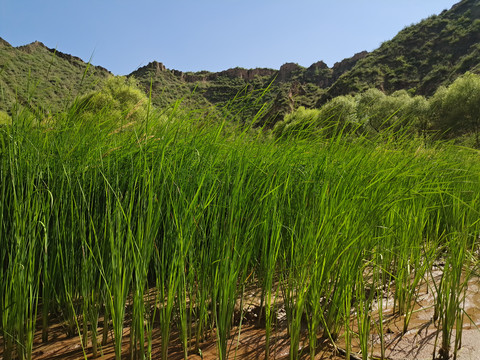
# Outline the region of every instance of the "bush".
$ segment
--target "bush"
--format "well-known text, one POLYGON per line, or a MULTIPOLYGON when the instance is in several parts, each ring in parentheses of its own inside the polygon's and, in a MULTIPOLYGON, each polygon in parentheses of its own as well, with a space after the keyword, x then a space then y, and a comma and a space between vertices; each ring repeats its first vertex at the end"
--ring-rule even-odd
POLYGON ((284 136, 308 137, 320 135, 327 136, 331 136, 340 131, 349 130, 357 126, 356 105, 354 98, 351 96, 340 96, 331 100, 319 109, 307 109, 302 106, 295 111, 285 116, 284 120, 276 124, 273 130, 273 134, 277 138, 284 136))
POLYGON ((284 120, 277 123, 273 129, 273 133, 276 138, 295 136, 306 137, 311 136, 315 129, 317 129, 321 114, 319 109, 307 109, 302 106, 295 111, 285 116, 284 120))
POLYGON ((84 120, 90 120, 101 119, 102 121, 109 120, 125 122, 139 122, 146 119, 148 108, 148 97, 138 88, 133 79, 122 77, 111 77, 106 82, 104 86, 101 90, 92 92, 78 99, 74 106, 76 115, 80 114, 84 120))
POLYGON ((11 124, 12 119, 11 118, 6 112, 0 110, 0 126, 3 125, 7 125, 11 124))

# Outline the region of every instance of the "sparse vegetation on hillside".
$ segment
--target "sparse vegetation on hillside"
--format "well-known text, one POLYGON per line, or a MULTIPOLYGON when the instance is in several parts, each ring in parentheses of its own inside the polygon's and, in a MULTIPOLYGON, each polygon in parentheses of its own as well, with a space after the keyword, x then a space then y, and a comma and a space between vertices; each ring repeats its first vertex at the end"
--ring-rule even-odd
POLYGON ((431 96, 439 86, 450 84, 459 76, 468 71, 478 72, 480 63, 479 42, 480 44, 480 2, 476 0, 463 0, 448 11, 430 17, 417 24, 406 27, 391 40, 385 42, 376 50, 357 62, 353 69, 344 73, 339 79, 327 92, 330 97, 346 94, 361 92, 373 87, 378 88, 389 94, 401 89, 413 89, 417 94, 431 96))
POLYGON ((16 49, 5 42, 0 44, 0 110, 11 112, 13 105, 24 107, 41 116, 65 110, 73 101, 76 97, 88 91, 98 89, 111 74, 104 68, 87 65, 79 59, 45 47, 42 43, 36 42, 16 49))

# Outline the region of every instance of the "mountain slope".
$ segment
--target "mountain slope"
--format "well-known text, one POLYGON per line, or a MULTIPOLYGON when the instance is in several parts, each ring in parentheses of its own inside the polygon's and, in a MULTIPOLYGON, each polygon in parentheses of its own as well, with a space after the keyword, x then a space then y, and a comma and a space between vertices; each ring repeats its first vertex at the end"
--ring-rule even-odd
POLYGON ((450 84, 457 77, 467 71, 480 72, 480 0, 464 0, 454 6, 449 10, 424 20, 417 24, 407 27, 398 33, 392 40, 384 42, 378 49, 372 52, 362 59, 350 70, 344 73, 328 90, 328 98, 363 91, 368 88, 375 87, 389 93, 402 89, 412 89, 418 94, 431 96, 440 85, 450 84))
POLYGON ((73 100, 75 96, 81 93, 98 88, 101 84, 111 73, 107 70, 98 66, 90 66, 78 58, 49 48, 37 41, 28 45, 15 48, 4 40, 0 38, 0 110, 11 110, 13 104, 17 102, 35 111, 50 112, 60 111, 73 100))
MULTIPOLYGON (((153 104, 161 108, 170 106, 180 100, 185 108, 204 109, 212 107, 234 114, 237 108, 242 109, 243 121, 249 121, 261 108, 262 114, 256 121, 261 125, 268 121, 273 124, 286 114, 303 105, 308 108, 319 107, 335 96, 360 92, 373 87, 389 93, 405 88, 415 94, 432 95, 440 85, 447 85, 460 75, 468 71, 480 73, 480 0, 463 0, 450 9, 402 30, 392 40, 384 42, 379 48, 370 53, 361 52, 330 67, 320 60, 307 68, 293 63, 284 64, 280 69, 252 69, 234 68, 219 72, 184 72, 168 69, 161 63, 155 61, 127 75, 136 78, 142 88, 147 92, 151 91, 153 104)), ((50 49, 38 42, 15 48, 0 38, 0 110, 12 111, 12 105, 17 102, 36 111, 58 111, 64 109, 78 94, 98 88, 110 73, 102 67, 88 65, 79 58, 50 49)))
POLYGON ((182 93, 180 89, 194 90, 211 104, 223 104, 244 88, 257 89, 270 85, 270 94, 264 99, 273 102, 260 124, 268 120, 273 123, 299 106, 312 107, 319 107, 331 98, 341 95, 362 92, 369 88, 377 88, 387 93, 405 89, 417 94, 431 96, 439 86, 451 84, 458 76, 468 71, 480 73, 480 0, 463 0, 450 9, 403 29, 392 40, 384 42, 379 48, 370 53, 363 52, 337 63, 330 69, 322 60, 306 68, 293 63, 284 64, 279 70, 267 69, 253 69, 249 70, 237 68, 217 73, 202 72, 198 73, 184 73, 174 70, 168 70, 162 65, 159 71, 149 73, 149 77, 135 72, 131 74, 139 79, 146 87, 151 79, 162 86, 164 93, 169 89, 166 79, 168 78, 173 89, 172 94, 182 93))
POLYGON ((358 61, 366 56, 368 52, 362 52, 340 62, 329 68, 324 62, 320 61, 306 68, 294 63, 286 63, 278 70, 263 68, 250 69, 236 68, 214 73, 206 71, 185 73, 177 70, 169 70, 161 63, 155 61, 127 75, 135 77, 146 91, 152 90, 152 102, 158 106, 167 106, 182 98, 185 104, 200 107, 210 105, 222 106, 227 105, 232 107, 232 99, 237 98, 242 107, 243 115, 247 118, 254 116, 261 109, 263 104, 267 103, 271 105, 259 119, 258 123, 262 125, 267 121, 273 123, 300 106, 313 107, 324 95, 325 89, 332 85, 344 72, 350 70, 358 61))

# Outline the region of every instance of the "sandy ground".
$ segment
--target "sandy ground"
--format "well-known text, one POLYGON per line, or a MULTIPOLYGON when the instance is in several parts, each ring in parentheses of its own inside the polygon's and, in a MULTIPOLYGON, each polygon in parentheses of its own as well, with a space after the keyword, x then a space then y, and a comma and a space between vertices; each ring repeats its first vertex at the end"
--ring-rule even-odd
MULTIPOLYGON (((384 337, 386 358, 393 360, 432 360, 438 334, 437 354, 441 337, 433 322, 433 294, 425 292, 418 300, 407 333, 402 335, 403 317, 392 314, 393 300, 383 298, 385 333, 384 337)), ((258 326, 258 295, 253 291, 246 294, 244 305, 245 316, 241 328, 237 327, 232 329, 228 355, 228 359, 265 359, 265 333, 261 326, 258 326)), ((480 359, 480 321, 480 279, 470 281, 465 303, 465 310, 469 317, 465 317, 463 329, 462 345, 457 358, 461 360, 475 360, 480 359)), ((61 325, 58 321, 50 329, 49 343, 41 343, 41 331, 36 332, 33 355, 33 359, 42 360, 62 360, 85 359, 78 336, 67 338, 61 325)), ((289 359, 289 339, 287 335, 283 310, 279 306, 277 316, 277 324, 271 335, 271 359, 289 359)), ((339 351, 335 350, 331 343, 324 339, 319 338, 316 359, 344 360, 341 335, 337 344, 339 351)), ((200 350, 191 350, 189 359, 218 359, 214 333, 209 338, 200 346, 200 350)), ((177 360, 184 358, 178 338, 178 334, 172 333, 171 345, 169 351, 169 359, 177 360)), ((370 354, 370 358, 380 358, 380 337, 372 332, 370 354)), ((160 330, 153 330, 153 359, 160 359, 160 330)), ((111 338, 108 344, 101 349, 99 359, 115 359, 111 338)), ((122 359, 129 359, 129 329, 124 332, 124 349, 122 359)), ((301 344, 302 359, 309 359, 308 341, 301 344)), ((354 341, 352 359, 361 359, 358 344, 354 341)), ((86 348, 87 359, 92 359, 91 348, 86 348)), ((3 344, 0 344, 0 358, 2 358, 3 344)), ((378 321, 373 312, 373 321, 378 321)))

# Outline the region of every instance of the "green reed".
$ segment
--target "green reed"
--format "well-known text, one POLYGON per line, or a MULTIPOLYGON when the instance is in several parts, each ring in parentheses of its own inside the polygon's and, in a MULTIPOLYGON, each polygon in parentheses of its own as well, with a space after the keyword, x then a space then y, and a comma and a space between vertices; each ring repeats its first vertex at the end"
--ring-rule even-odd
POLYGON ((360 341, 362 357, 370 356, 371 332, 377 331, 385 353, 383 317, 391 301, 396 312, 404 317, 403 332, 407 332, 416 302, 424 285, 435 290, 437 324, 442 331, 441 354, 457 353, 464 319, 463 304, 469 280, 474 277, 475 253, 478 249, 480 168, 474 151, 409 139, 400 134, 364 137, 343 131, 311 138, 296 134, 296 138, 271 139, 265 129, 262 134, 248 127, 238 129, 228 125, 227 119, 200 119, 175 107, 169 113, 149 115, 148 121, 125 128, 106 113, 82 123, 74 112, 58 115, 47 124, 33 124, 26 114, 15 114, 13 126, 0 127, 0 311, 3 358, 31 358, 35 326, 41 326, 43 342, 52 341, 49 332, 50 320, 60 313, 67 336, 78 336, 85 355, 100 355, 110 340, 114 342, 115 356, 121 359, 127 320, 130 324, 130 359, 168 358, 173 332, 177 330, 185 359, 206 340, 216 340, 219 359, 229 358, 228 342, 234 329, 240 332, 244 288, 259 288, 266 336, 266 357, 271 356, 271 333, 276 330, 275 311, 286 308, 291 360, 303 356, 302 344, 308 344, 311 359, 316 356, 319 337, 327 338, 336 346, 337 338, 345 337, 347 359, 355 339, 360 341), (434 266, 443 267, 439 281, 431 274, 434 266), (154 348, 154 335, 161 336, 160 349, 154 348), (97 337, 103 318, 101 346, 97 337), (37 311, 43 319, 36 325, 37 311))

